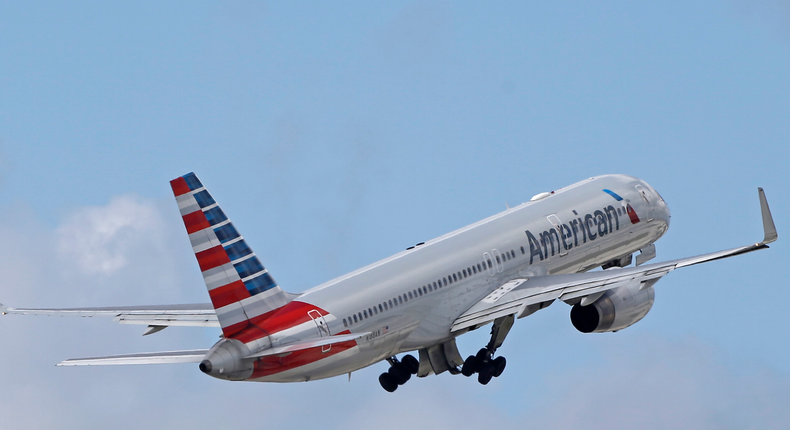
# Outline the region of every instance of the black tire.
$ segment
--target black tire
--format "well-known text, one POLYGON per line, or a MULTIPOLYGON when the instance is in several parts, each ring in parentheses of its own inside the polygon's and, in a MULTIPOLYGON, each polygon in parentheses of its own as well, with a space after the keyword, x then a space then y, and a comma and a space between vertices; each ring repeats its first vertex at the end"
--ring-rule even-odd
POLYGON ((413 375, 417 374, 419 370, 419 362, 414 356, 410 355, 406 355, 401 359, 401 363, 408 372, 413 375))
POLYGON ((393 377, 389 373, 385 372, 379 376, 379 381, 383 389, 388 392, 393 392, 397 389, 398 385, 395 381, 393 377))
POLYGON ((506 366, 506 361, 505 357, 501 356, 493 360, 492 365, 493 369, 492 373, 493 377, 499 377, 503 372, 506 366))
POLYGON ((464 376, 469 377, 476 373, 478 369, 478 362, 476 356, 471 355, 464 361, 461 372, 464 376))
POLYGON ((388 373, 392 376, 394 381, 399 385, 403 385, 410 379, 411 375, 404 367, 401 363, 397 363, 389 368, 388 373))
POLYGON ((488 350, 486 348, 482 348, 477 352, 476 356, 478 363, 482 363, 488 360, 490 357, 488 350))
POLYGON ((492 366, 489 364, 481 366, 478 375, 478 382, 483 385, 487 385, 491 380, 493 376, 492 371, 492 366))

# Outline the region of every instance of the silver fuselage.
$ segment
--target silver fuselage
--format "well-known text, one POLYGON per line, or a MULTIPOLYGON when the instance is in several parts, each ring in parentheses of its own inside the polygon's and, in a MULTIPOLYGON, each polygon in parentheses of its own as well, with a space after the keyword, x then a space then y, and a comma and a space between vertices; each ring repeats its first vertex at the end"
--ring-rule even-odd
MULTIPOLYGON (((431 347, 459 335, 450 331, 453 322, 465 311, 508 280, 520 277, 574 273, 588 271, 614 259, 634 253, 659 239, 669 227, 670 213, 665 202, 652 187, 640 179, 623 175, 606 175, 588 179, 555 191, 547 197, 525 203, 407 250, 306 291, 298 300, 323 309, 329 313, 325 319, 331 334, 346 332, 371 334, 358 340, 358 346, 318 361, 256 380, 270 382, 289 382, 319 379, 352 372, 402 352, 431 347), (610 207, 619 208, 615 219, 600 228, 594 214, 610 207), (549 239, 541 242, 541 234, 550 231, 558 220, 565 235, 549 247, 549 239), (432 285, 460 272, 461 278, 433 290, 432 285), (410 293, 414 297, 396 306, 390 306, 391 300, 410 293), (632 224, 625 206, 629 204, 641 221, 632 224), (413 294, 416 290, 429 285, 432 289, 426 294, 413 294), (478 271, 478 263, 482 269, 489 259, 493 267, 478 271), (620 201, 604 190, 610 190, 620 197, 620 201), (464 269, 472 269, 464 278, 464 269), (516 257, 503 258, 506 253, 516 257)), ((271 342, 276 345, 319 336, 315 325, 303 324, 278 334, 271 342)))

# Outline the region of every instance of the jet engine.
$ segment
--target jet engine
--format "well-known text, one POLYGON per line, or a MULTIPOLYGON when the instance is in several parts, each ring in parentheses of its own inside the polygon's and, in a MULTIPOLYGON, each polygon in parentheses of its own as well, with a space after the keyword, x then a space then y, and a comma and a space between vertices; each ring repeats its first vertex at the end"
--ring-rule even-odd
POLYGON ((250 352, 246 345, 237 340, 231 339, 222 339, 211 348, 199 365, 200 370, 209 375, 220 379, 233 380, 245 380, 252 374, 253 368, 253 360, 249 359, 243 360, 250 352))
POLYGON ((570 313, 571 321, 575 328, 583 333, 592 333, 615 332, 631 325, 642 319, 650 310, 654 301, 654 290, 653 285, 657 279, 646 285, 640 291, 641 283, 619 287, 608 291, 594 302, 586 306, 575 304, 572 308, 570 313))

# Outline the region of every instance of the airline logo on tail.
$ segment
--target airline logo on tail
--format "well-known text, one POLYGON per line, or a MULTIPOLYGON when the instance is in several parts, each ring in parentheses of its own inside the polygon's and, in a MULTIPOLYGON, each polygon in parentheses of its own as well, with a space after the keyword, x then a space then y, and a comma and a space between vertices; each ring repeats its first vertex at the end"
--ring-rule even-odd
POLYGON ((290 301, 289 295, 280 288, 194 173, 189 173, 170 182, 192 246, 224 335, 228 337, 247 327, 250 319, 267 314, 282 307, 290 301))

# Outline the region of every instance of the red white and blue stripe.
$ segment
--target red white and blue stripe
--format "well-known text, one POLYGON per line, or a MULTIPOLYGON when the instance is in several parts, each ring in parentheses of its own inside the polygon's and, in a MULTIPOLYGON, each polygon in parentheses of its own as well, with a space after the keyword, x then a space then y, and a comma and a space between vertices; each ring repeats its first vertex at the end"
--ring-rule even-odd
POLYGON ((260 319, 285 305, 291 300, 291 296, 280 288, 194 173, 190 173, 170 181, 185 226, 212 302, 225 337, 229 337, 247 327, 252 319, 260 319))

